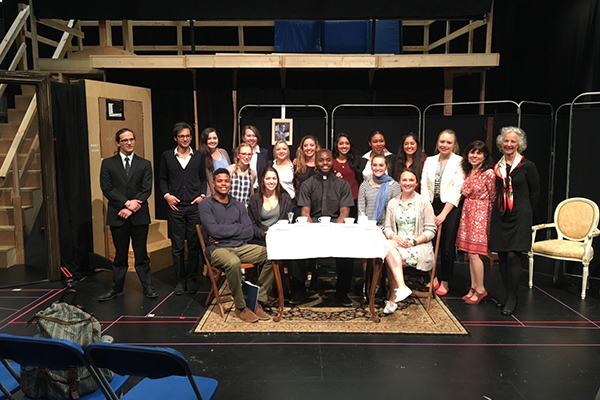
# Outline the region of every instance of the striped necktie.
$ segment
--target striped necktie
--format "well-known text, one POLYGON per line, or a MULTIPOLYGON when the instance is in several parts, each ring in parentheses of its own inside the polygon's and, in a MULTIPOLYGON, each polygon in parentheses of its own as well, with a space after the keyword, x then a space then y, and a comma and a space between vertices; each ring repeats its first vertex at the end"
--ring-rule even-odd
POLYGON ((127 156, 125 159, 125 172, 128 177, 130 169, 130 164, 129 159, 127 156))

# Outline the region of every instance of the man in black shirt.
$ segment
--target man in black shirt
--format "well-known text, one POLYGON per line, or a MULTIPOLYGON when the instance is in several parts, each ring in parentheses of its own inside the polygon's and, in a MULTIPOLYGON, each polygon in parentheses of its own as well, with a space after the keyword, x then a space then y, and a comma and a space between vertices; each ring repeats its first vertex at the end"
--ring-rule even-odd
POLYGON ((159 181, 162 194, 168 205, 168 227, 172 245, 172 256, 178 282, 175 288, 175 294, 180 295, 187 292, 194 295, 197 291, 196 277, 200 261, 199 252, 199 242, 196 231, 195 225, 199 223, 197 204, 206 197, 206 177, 204 155, 198 151, 194 152, 190 146, 192 138, 190 125, 184 122, 177 122, 173 129, 173 137, 178 146, 174 150, 166 150, 161 157, 159 181), (188 245, 188 261, 186 266, 184 257, 185 241, 188 245))
MULTIPOLYGON (((308 221, 311 222, 323 216, 328 216, 338 223, 344 223, 344 218, 348 217, 350 208, 354 203, 350 185, 344 180, 335 176, 332 172, 333 166, 333 159, 331 151, 322 148, 316 155, 316 165, 317 173, 306 180, 300 187, 297 204, 301 209, 301 215, 308 217, 308 221)), ((352 303, 347 294, 351 289, 351 283, 353 271, 353 259, 345 258, 336 258, 336 265, 338 277, 335 298, 344 306, 351 306, 352 303)), ((292 264, 292 297, 290 301, 293 304, 301 304, 307 297, 305 283, 307 272, 306 262, 302 260, 292 264)))

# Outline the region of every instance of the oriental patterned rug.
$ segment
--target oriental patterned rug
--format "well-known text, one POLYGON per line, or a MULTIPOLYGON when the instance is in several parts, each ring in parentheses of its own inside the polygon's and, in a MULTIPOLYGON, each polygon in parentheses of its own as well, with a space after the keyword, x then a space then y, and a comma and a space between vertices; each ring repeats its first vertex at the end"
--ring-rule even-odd
MULTIPOLYGON (((354 307, 341 307, 335 302, 333 289, 313 294, 307 302, 299 306, 285 307, 281 322, 261 321, 254 323, 247 323, 240 320, 233 311, 233 303, 225 303, 225 318, 221 318, 217 304, 213 301, 195 329, 195 333, 215 333, 234 332, 238 333, 253 332, 287 332, 320 333, 336 332, 340 333, 423 334, 468 335, 467 331, 442 300, 436 297, 432 302, 430 312, 425 311, 426 297, 410 296, 406 301, 399 303, 398 309, 391 315, 383 314, 383 301, 376 302, 376 313, 381 319, 380 323, 371 322, 368 305, 359 298, 351 295, 354 307)), ((273 303, 263 308, 269 315, 277 315, 277 305, 273 303)), ((226 282, 221 289, 221 293, 228 292, 226 282)))

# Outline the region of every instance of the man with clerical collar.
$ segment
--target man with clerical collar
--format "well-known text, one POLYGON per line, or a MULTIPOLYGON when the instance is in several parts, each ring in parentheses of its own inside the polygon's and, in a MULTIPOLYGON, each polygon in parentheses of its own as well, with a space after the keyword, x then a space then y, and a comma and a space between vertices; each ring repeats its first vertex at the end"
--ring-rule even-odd
POLYGON ((179 122, 174 125, 172 133, 174 141, 178 144, 174 150, 166 150, 161 156, 159 180, 159 186, 163 196, 169 207, 167 211, 168 228, 172 246, 172 256, 178 283, 175 288, 174 293, 179 296, 186 292, 194 295, 197 291, 196 277, 201 260, 199 256, 199 242, 196 231, 196 226, 199 222, 197 204, 206 197, 206 173, 204 156, 200 151, 194 152, 191 147, 192 139, 192 129, 190 125, 184 122, 179 122), (186 240, 188 252, 187 265, 185 259, 185 244, 186 240))
POLYGON ((246 306, 242 290, 242 278, 241 263, 250 263, 262 268, 257 283, 260 288, 258 298, 259 302, 266 302, 268 292, 273 284, 274 278, 271 261, 267 259, 266 247, 247 243, 253 238, 254 230, 245 206, 241 203, 229 196, 231 181, 229 172, 223 168, 219 168, 214 173, 213 185, 214 189, 214 195, 203 200, 198 206, 204 239, 207 244, 206 255, 213 267, 223 269, 234 301, 236 315, 245 322, 255 322, 259 320, 270 320, 269 316, 258 302, 255 313, 246 306))
MULTIPOLYGON (((326 149, 320 149, 316 155, 316 174, 307 179, 301 186, 297 198, 297 204, 301 209, 301 215, 308 217, 309 222, 316 221, 319 217, 328 216, 337 223, 344 223, 344 218, 348 217, 351 208, 354 204, 351 188, 348 182, 335 176, 332 170, 333 162, 332 152, 326 149)), ((347 294, 351 289, 351 284, 353 273, 353 259, 347 258, 336 258, 337 280, 335 297, 343 306, 351 306, 352 302, 347 294)), ((301 304, 307 297, 305 283, 307 276, 307 267, 304 259, 293 263, 292 270, 292 296, 290 300, 291 304, 301 304)))

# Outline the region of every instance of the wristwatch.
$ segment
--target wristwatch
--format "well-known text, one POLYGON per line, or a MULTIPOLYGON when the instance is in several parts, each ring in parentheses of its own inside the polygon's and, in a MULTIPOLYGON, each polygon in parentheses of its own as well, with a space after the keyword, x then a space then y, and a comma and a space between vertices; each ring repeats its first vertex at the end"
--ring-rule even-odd
POLYGON ((417 246, 417 240, 413 238, 412 241, 413 246, 417 246))

